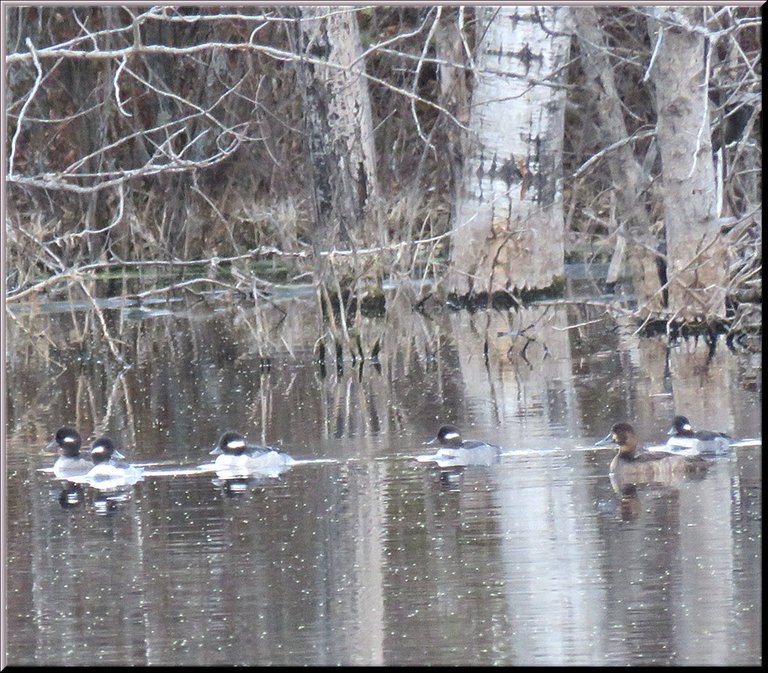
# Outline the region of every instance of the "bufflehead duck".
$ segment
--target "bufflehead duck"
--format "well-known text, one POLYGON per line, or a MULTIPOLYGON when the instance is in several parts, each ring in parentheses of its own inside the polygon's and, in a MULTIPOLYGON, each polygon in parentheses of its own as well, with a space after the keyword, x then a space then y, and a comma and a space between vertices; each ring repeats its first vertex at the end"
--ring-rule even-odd
POLYGON ((657 451, 649 452, 638 449, 638 440, 634 429, 629 423, 620 422, 613 425, 610 433, 595 445, 600 446, 612 443, 617 444, 618 450, 610 464, 609 472, 624 482, 642 483, 670 481, 673 475, 701 473, 713 463, 699 456, 686 456, 657 451))
POLYGON ((66 480, 70 478, 85 475, 93 466, 91 460, 79 454, 82 444, 81 436, 77 430, 68 426, 62 426, 56 433, 54 438, 46 447, 49 451, 58 447, 59 455, 53 466, 53 472, 56 478, 66 480))
POLYGON ((732 438, 724 433, 703 430, 694 431, 690 421, 685 416, 679 415, 674 417, 671 428, 668 432, 669 438, 666 444, 668 450, 686 455, 722 455, 729 453, 732 438))
POLYGON ((216 455, 215 468, 217 475, 222 478, 234 478, 252 475, 268 475, 277 476, 295 462, 288 454, 284 453, 273 447, 248 445, 243 435, 229 431, 223 434, 210 454, 216 455))
POLYGON ((420 462, 435 462, 441 467, 463 466, 470 465, 490 465, 498 462, 501 451, 500 447, 477 440, 463 440, 457 426, 447 424, 440 427, 435 437, 424 443, 431 445, 438 444, 439 448, 434 454, 417 456, 416 460, 420 462))
POLYGON ((107 491, 121 490, 131 486, 143 479, 143 469, 124 462, 124 457, 116 448, 112 439, 104 436, 94 441, 91 450, 91 456, 94 466, 85 476, 85 482, 98 490, 107 491))

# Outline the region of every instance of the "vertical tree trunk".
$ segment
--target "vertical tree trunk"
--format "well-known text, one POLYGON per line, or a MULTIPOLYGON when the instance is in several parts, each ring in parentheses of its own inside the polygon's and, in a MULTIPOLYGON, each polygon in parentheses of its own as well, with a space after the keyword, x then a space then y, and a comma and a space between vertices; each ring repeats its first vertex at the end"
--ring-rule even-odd
POLYGON ((503 6, 478 8, 475 85, 472 97, 469 144, 461 184, 457 191, 451 269, 447 281, 447 292, 461 296, 549 287, 564 274, 564 222, 562 204, 562 154, 565 94, 558 85, 564 81, 570 43, 568 7, 503 6))
POLYGON ((356 13, 344 7, 302 6, 293 9, 300 20, 295 34, 298 52, 308 60, 302 60, 298 68, 300 86, 304 102, 304 122, 309 158, 315 220, 315 252, 331 250, 337 245, 355 248, 365 242, 381 241, 381 233, 375 226, 375 208, 378 198, 372 118, 367 83, 363 76, 364 64, 360 57, 362 51, 356 13))
MULTIPOLYGON (((620 216, 623 220, 623 232, 628 240, 628 257, 632 284, 641 314, 658 313, 663 307, 663 296, 661 290, 661 277, 658 269, 655 238, 652 234, 650 216, 646 208, 643 193, 647 186, 644 182, 641 166, 636 159, 631 145, 626 143, 607 155, 610 174, 617 192, 620 216)), ((582 64, 605 145, 610 146, 627 138, 628 133, 610 59, 596 9, 591 7, 580 7, 574 14, 575 27, 582 55, 582 64)))
MULTIPOLYGON (((444 62, 438 66, 439 82, 439 103, 465 126, 469 120, 469 95, 466 70, 462 66, 466 66, 464 46, 459 32, 463 29, 458 19, 463 16, 462 8, 443 7, 435 34, 435 52, 438 59, 444 62)), ((460 184, 462 177, 465 152, 465 135, 460 127, 451 120, 446 119, 445 146, 444 150, 447 157, 450 171, 450 187, 454 192, 460 184)), ((451 199, 451 222, 455 221, 456 213, 456 199, 451 199)))
POLYGON ((658 41, 656 59, 652 71, 656 92, 658 121, 657 132, 661 153, 664 190, 664 214, 667 243, 669 291, 669 307, 679 320, 723 318, 725 313, 727 250, 719 230, 708 104, 708 50, 712 47, 703 32, 703 8, 681 7, 654 8, 653 34, 658 41))

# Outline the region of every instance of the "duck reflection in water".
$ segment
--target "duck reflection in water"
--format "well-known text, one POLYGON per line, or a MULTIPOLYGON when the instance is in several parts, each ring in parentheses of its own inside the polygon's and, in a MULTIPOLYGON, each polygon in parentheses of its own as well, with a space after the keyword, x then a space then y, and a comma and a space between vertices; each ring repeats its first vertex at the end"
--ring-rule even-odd
POLYGON ((433 463, 442 468, 458 468, 472 465, 487 466, 499 463, 501 451, 500 447, 476 440, 463 440, 457 426, 448 424, 440 427, 436 436, 423 444, 428 445, 438 444, 439 448, 433 454, 416 456, 417 462, 433 463))
POLYGON ((62 509, 75 509, 81 507, 88 501, 93 507, 96 514, 109 514, 118 510, 120 505, 131 500, 131 490, 117 489, 100 490, 96 487, 91 491, 86 490, 85 485, 91 485, 86 482, 81 483, 62 481, 62 489, 57 497, 62 509))
POLYGON ((620 422, 613 425, 610 433, 595 445, 600 446, 612 443, 618 447, 617 453, 611 461, 609 470, 614 487, 620 492, 625 484, 652 484, 671 485, 675 480, 690 475, 703 475, 712 463, 700 456, 686 456, 670 453, 644 451, 638 448, 638 440, 634 429, 629 423, 620 422))
POLYGON ((81 484, 65 481, 62 484, 62 489, 58 497, 59 503, 63 509, 71 509, 81 506, 85 500, 85 493, 81 484))
POLYGON ((623 521, 633 521, 639 517, 641 509, 640 500, 638 494, 637 485, 633 483, 629 483, 617 488, 617 482, 612 478, 612 485, 619 496, 619 500, 621 517, 623 521))
POLYGON ((99 515, 110 515, 116 512, 126 503, 130 502, 132 497, 132 492, 128 490, 121 490, 101 491, 97 490, 93 492, 93 499, 92 501, 95 513, 99 515))
POLYGON ((236 498, 246 494, 256 492, 279 482, 278 475, 253 475, 251 476, 231 476, 217 477, 212 480, 213 485, 220 489, 222 495, 228 498, 236 498))
POLYGON ((450 466, 448 467, 435 465, 433 470, 429 472, 435 480, 439 491, 444 492, 461 492, 463 485, 466 468, 466 466, 450 466))
POLYGON ((235 476, 231 477, 215 478, 211 482, 221 490, 222 494, 228 497, 236 497, 247 492, 249 488, 250 480, 248 477, 242 477, 235 476))

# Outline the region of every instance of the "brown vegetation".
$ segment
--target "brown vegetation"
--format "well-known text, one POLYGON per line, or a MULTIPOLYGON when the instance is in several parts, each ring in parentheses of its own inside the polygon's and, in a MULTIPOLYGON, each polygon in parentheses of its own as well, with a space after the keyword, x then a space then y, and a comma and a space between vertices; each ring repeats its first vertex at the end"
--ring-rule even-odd
MULTIPOLYGON (((7 9, 7 302, 21 301, 41 292, 56 299, 78 287, 87 297, 93 288, 85 281, 119 270, 123 275, 116 290, 146 293, 224 289, 258 298, 275 283, 307 282, 314 272, 312 190, 304 147, 302 105, 290 35, 292 18, 281 7, 23 7, 7 9)), ((452 188, 463 120, 439 86, 438 71, 446 65, 436 56, 435 33, 459 25, 468 51, 474 43, 473 15, 459 8, 380 6, 356 10, 371 101, 385 236, 366 247, 324 250, 342 296, 344 274, 333 270, 353 254, 374 277, 442 280, 447 269, 452 188)), ((645 8, 600 8, 596 13, 619 99, 626 137, 609 136, 586 82, 583 45, 574 39, 569 68, 564 157, 564 195, 567 259, 589 262, 619 254, 625 214, 616 206, 627 202, 612 157, 629 149, 640 174, 637 196, 651 225, 645 235, 664 270, 663 200, 652 83, 646 75, 655 56, 645 8)), ((727 285, 728 323, 739 330, 760 329, 761 269, 761 104, 761 21, 757 7, 712 7, 705 10, 712 138, 717 170, 720 221, 731 262, 727 285)))

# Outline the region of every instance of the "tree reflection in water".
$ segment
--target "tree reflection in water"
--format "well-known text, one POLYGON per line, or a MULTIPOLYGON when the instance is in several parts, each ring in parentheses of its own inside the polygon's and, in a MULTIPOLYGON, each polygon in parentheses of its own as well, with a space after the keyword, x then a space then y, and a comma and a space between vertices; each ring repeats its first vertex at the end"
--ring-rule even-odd
POLYGON ((508 311, 419 313, 403 301, 382 317, 363 318, 357 327, 365 357, 320 369, 315 345, 326 334, 306 302, 297 298, 255 307, 177 301, 138 319, 117 307, 102 311, 103 324, 92 312, 44 309, 8 320, 7 404, 8 542, 9 651, 11 663, 80 663, 180 665, 443 664, 753 664, 760 660, 761 502, 760 450, 742 448, 716 464, 704 478, 658 488, 613 489, 607 471, 613 452, 591 448, 615 418, 630 419, 651 442, 662 441, 673 415, 681 413, 737 438, 761 433, 761 381, 754 374, 754 355, 720 348, 703 358, 695 344, 636 335, 636 325, 608 319, 597 307, 566 303, 508 311), (65 508, 50 488, 46 457, 34 454, 63 422, 79 428, 84 437, 114 435, 137 463, 160 463, 124 502, 103 517, 92 501, 65 508), (269 481, 212 483, 212 474, 195 471, 222 432, 235 426, 255 443, 277 445, 297 459, 325 458, 336 462, 300 464, 269 481), (423 441, 445 422, 503 449, 498 464, 441 471, 415 461, 423 441), (515 350, 512 336, 524 331, 529 347, 515 350))

